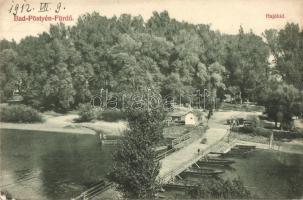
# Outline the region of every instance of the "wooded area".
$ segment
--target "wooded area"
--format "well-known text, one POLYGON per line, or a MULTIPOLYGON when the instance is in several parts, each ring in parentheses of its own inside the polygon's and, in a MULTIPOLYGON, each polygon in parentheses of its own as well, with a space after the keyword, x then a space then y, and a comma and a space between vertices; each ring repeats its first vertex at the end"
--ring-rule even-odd
POLYGON ((110 98, 124 93, 143 92, 149 89, 163 96, 170 95, 174 97, 183 96, 182 103, 188 102, 187 96, 207 89, 210 96, 208 101, 217 97, 223 99, 225 94, 230 94, 243 100, 253 101, 265 105, 270 117, 287 125, 293 116, 302 116, 303 108, 303 60, 303 32, 297 24, 288 24, 281 30, 267 30, 263 33, 263 37, 254 34, 252 30, 245 32, 241 26, 237 35, 229 35, 211 29, 210 25, 181 22, 169 17, 169 13, 165 11, 160 13, 154 12, 152 17, 145 22, 141 16, 133 16, 126 14, 116 17, 108 18, 97 13, 86 14, 79 18, 75 26, 68 27, 63 24, 51 25, 49 32, 44 32, 36 36, 28 36, 19 42, 3 40, 0 43, 0 62, 1 103, 11 98, 14 90, 18 89, 23 97, 24 103, 40 110, 54 110, 62 112, 76 108, 79 104, 89 102, 92 96, 99 94, 101 89, 106 89, 110 98))

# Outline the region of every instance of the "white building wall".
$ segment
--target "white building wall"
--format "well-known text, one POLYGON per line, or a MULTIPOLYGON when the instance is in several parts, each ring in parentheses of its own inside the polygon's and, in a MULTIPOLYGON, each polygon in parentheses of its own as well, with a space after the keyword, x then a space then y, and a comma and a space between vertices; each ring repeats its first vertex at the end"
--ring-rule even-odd
POLYGON ((192 113, 189 113, 185 115, 185 120, 184 118, 185 122, 185 125, 196 125, 198 120, 197 121, 197 117, 192 113))

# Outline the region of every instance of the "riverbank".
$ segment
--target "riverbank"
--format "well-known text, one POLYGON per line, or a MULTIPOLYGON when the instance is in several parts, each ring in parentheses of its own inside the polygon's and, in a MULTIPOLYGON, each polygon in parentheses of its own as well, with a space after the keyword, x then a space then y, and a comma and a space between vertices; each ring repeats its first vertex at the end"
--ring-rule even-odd
POLYGON ((108 135, 112 135, 117 136, 121 134, 127 127, 126 122, 122 121, 116 122, 112 122, 98 121, 78 123, 74 123, 74 119, 78 118, 78 115, 70 113, 68 114, 55 114, 43 113, 42 115, 45 122, 39 123, 35 123, 31 124, 27 123, 8 123, 0 122, 0 129, 19 130, 37 131, 42 132, 60 132, 64 133, 87 134, 95 134, 95 130, 101 131, 108 135))
POLYGON ((271 149, 269 146, 269 138, 262 136, 251 136, 251 135, 234 132, 233 132, 231 136, 231 139, 235 141, 234 143, 246 145, 253 145, 260 149, 267 149, 279 151, 287 153, 303 154, 303 139, 295 139, 288 141, 274 140, 271 149))
POLYGON ((303 156, 303 143, 282 142, 277 143, 273 145, 270 148, 269 144, 260 143, 249 141, 237 140, 237 138, 234 142, 235 145, 241 145, 252 146, 256 146, 257 149, 271 150, 280 152, 298 154, 302 154, 303 156))

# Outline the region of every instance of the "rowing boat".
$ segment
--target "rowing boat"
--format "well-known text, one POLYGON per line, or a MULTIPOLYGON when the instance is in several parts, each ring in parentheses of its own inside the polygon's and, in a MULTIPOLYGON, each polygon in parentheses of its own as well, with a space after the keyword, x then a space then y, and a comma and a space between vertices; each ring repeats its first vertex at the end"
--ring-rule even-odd
POLYGON ((209 176, 218 175, 224 173, 224 172, 225 171, 216 169, 204 168, 192 168, 194 167, 190 168, 184 171, 183 174, 190 175, 196 175, 209 176))
POLYGON ((231 160, 223 159, 210 158, 206 158, 208 159, 200 160, 197 162, 198 164, 207 165, 225 165, 223 166, 229 165, 235 162, 236 161, 231 160))
POLYGON ((256 146, 252 145, 237 145, 234 147, 241 149, 256 149, 256 146))

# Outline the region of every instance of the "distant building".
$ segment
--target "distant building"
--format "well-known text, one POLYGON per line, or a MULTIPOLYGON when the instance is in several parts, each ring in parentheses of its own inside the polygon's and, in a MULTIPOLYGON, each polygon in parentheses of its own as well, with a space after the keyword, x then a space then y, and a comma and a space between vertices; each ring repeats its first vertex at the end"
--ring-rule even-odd
POLYGON ((198 118, 193 112, 189 111, 175 111, 173 112, 168 114, 168 123, 170 122, 178 124, 191 125, 197 125, 198 123, 198 118))
POLYGON ((8 98, 7 103, 12 104, 18 104, 22 103, 24 99, 23 96, 22 97, 19 93, 19 90, 15 90, 13 93, 13 95, 9 100, 8 98))
POLYGON ((231 94, 225 94, 225 96, 224 94, 225 98, 224 102, 229 103, 231 103, 233 99, 231 94))

